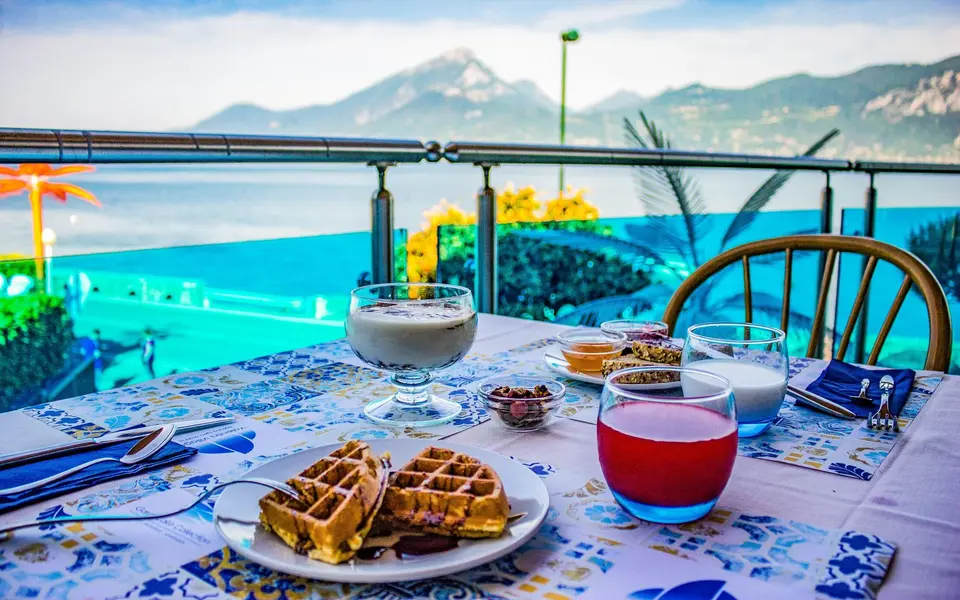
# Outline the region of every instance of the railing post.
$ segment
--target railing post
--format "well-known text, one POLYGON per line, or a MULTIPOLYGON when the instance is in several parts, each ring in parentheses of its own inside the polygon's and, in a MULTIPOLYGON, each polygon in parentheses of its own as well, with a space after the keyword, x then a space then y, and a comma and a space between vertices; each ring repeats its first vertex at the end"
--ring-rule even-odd
MULTIPOLYGON (((832 234, 833 210, 833 190, 831 186, 829 171, 824 171, 825 184, 821 191, 820 202, 820 225, 819 229, 821 234, 832 234)), ((832 319, 828 316, 823 335, 819 341, 816 355, 823 357, 824 348, 832 349, 833 337, 832 332, 835 319, 836 307, 834 303, 834 314, 832 319)), ((826 255, 821 250, 819 260, 817 281, 822 281, 826 266, 826 255)))
POLYGON ((479 312, 488 313, 496 313, 498 296, 497 287, 497 202, 495 190, 490 186, 490 171, 492 164, 480 163, 483 173, 483 186, 477 193, 477 224, 475 253, 476 259, 476 277, 475 286, 477 307, 479 312))
MULTIPOLYGON (((869 181, 865 196, 864 236, 872 238, 875 236, 875 230, 877 203, 877 191, 875 185, 875 173, 868 171, 869 181)), ((861 310, 861 315, 858 323, 855 363, 863 363, 866 353, 866 335, 868 327, 869 303, 869 286, 861 310)), ((862 258, 861 272, 865 273, 867 257, 862 258)))
POLYGON ((869 171, 869 184, 865 196, 864 236, 873 238, 875 234, 875 225, 877 202, 877 191, 875 187, 875 174, 869 171))
POLYGON ((385 186, 385 176, 387 168, 395 163, 370 163, 377 168, 378 176, 378 189, 374 192, 371 201, 372 284, 392 283, 394 277, 394 229, 393 196, 385 186))
POLYGON ((824 171, 825 179, 825 185, 821 192, 821 210, 820 233, 827 234, 832 233, 833 203, 833 190, 831 186, 829 171, 824 171))

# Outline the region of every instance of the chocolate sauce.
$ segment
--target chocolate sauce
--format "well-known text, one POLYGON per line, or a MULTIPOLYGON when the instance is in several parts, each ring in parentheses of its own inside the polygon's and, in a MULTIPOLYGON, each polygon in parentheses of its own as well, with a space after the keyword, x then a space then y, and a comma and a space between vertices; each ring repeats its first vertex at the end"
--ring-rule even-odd
POLYGON ((387 545, 376 545, 363 548, 355 555, 362 560, 375 560, 382 557, 391 547, 399 560, 412 559, 421 556, 447 551, 458 547, 458 539, 453 537, 430 534, 423 535, 400 535, 391 542, 387 540, 387 545))
POLYGON ((386 552, 389 548, 382 546, 373 546, 371 547, 363 548, 358 551, 356 555, 360 560, 376 560, 386 552))
POLYGON ((426 535, 407 535, 401 536, 397 542, 393 545, 393 549, 399 559, 409 558, 451 550, 458 546, 458 539, 453 537, 438 535, 428 534, 426 535))

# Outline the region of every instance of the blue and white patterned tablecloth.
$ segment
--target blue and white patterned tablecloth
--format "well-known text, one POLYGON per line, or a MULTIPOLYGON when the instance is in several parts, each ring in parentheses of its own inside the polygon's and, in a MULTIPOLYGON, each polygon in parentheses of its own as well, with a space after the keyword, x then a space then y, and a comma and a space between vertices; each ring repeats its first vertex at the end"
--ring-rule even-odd
MULTIPOLYGON (((544 480, 551 494, 551 516, 536 538, 517 552, 483 567, 441 579, 390 585, 356 586, 307 581, 265 569, 226 549, 213 530, 211 502, 167 520, 133 523, 78 524, 19 533, 0 544, 0 598, 246 598, 250 599, 363 598, 572 598, 589 589, 629 548, 651 548, 692 561, 708 561, 734 573, 784 586, 798 586, 822 597, 873 598, 895 551, 894 542, 856 531, 827 529, 791 520, 789 515, 747 514, 732 507, 720 507, 696 524, 662 527, 631 518, 613 501, 599 473, 557 469, 537 455, 519 458, 544 480)), ((365 403, 390 392, 384 373, 361 367, 343 340, 194 373, 178 374, 147 383, 33 407, 22 411, 40 423, 80 440, 134 425, 225 415, 238 418, 232 425, 178 436, 177 440, 200 451, 193 459, 178 465, 104 484, 0 516, 0 523, 27 518, 112 511, 156 513, 190 501, 215 483, 232 479, 271 459, 316 446, 355 439, 414 438, 434 441, 474 427, 488 418, 474 393, 478 381, 497 373, 540 368, 522 357, 543 347, 542 343, 527 344, 519 351, 476 353, 440 376, 433 391, 461 402, 465 410, 451 423, 429 429, 389 428, 368 422, 361 413, 365 403)), ((577 420, 596 410, 596 390, 573 384, 564 415, 577 420)))
MULTIPOLYGON (((776 461, 869 481, 902 436, 891 431, 867 429, 864 420, 847 420, 834 417, 797 403, 789 395, 785 400, 776 423, 761 435, 740 440, 738 450, 740 456, 776 461)), ((474 357, 475 361, 496 363, 506 358, 514 363, 512 370, 556 377, 542 361, 544 350, 553 343, 550 338, 545 338, 487 357, 474 357)), ((569 418, 595 424, 598 416, 599 386, 567 379, 567 403, 560 411, 569 418)), ((901 433, 908 428, 943 379, 942 373, 919 372, 899 418, 901 433)), ((789 374, 793 384, 804 387, 813 381, 827 364, 822 360, 806 358, 791 358, 789 374)))

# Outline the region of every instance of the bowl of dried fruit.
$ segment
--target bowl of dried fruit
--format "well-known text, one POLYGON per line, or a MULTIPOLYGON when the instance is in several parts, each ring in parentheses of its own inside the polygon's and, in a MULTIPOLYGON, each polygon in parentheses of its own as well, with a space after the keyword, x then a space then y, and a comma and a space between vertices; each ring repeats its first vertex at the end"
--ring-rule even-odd
POLYGON ((505 375, 491 378, 481 383, 478 389, 479 396, 485 401, 488 413, 497 421, 506 428, 517 431, 534 431, 546 426, 555 415, 563 401, 566 389, 562 383, 541 377, 517 375, 505 375))

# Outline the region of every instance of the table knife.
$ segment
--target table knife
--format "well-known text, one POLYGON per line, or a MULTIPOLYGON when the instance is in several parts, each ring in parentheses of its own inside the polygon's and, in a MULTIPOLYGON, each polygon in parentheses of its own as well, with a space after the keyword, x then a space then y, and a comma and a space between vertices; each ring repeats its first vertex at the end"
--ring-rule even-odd
POLYGON ((846 419, 858 419, 857 415, 845 407, 830 400, 807 390, 802 389, 792 385, 788 385, 787 389, 787 393, 794 397, 797 401, 803 404, 834 416, 846 419))
MULTIPOLYGON (((100 437, 61 444, 10 454, 0 455, 0 468, 6 467, 43 458, 48 458, 99 446, 112 444, 142 437, 155 431, 160 428, 162 424, 131 428, 105 434, 100 437)), ((224 425, 236 420, 232 417, 207 418, 176 423, 178 434, 224 425)))

